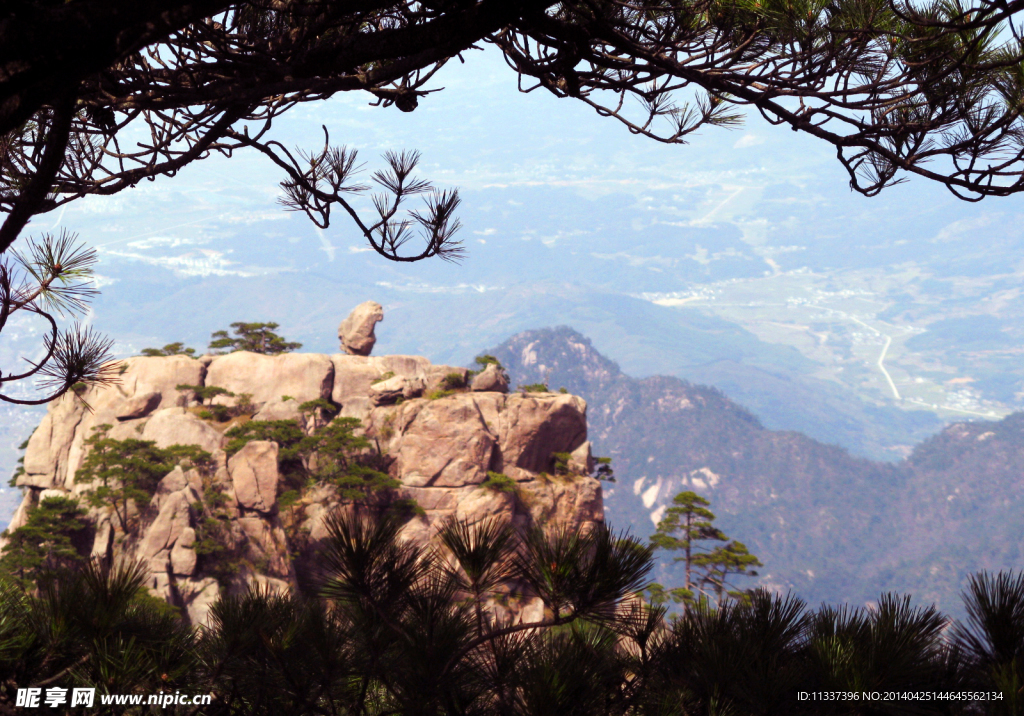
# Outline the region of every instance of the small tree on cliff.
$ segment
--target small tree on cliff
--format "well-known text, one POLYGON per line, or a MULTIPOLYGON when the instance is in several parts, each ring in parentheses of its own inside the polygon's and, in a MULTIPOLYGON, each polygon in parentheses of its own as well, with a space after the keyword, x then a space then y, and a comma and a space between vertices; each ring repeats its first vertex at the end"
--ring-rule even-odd
POLYGON ((130 438, 121 441, 108 436, 112 425, 102 424, 94 428, 94 434, 85 441, 88 452, 76 474, 75 481, 81 484, 99 483, 85 493, 90 504, 95 507, 111 507, 122 530, 128 531, 132 505, 142 508, 149 504, 160 480, 182 460, 188 459, 195 463, 207 463, 211 455, 193 445, 174 445, 167 448, 158 448, 155 442, 130 438))
POLYGON ((732 541, 714 525, 715 515, 708 509, 710 502, 705 498, 691 491, 684 491, 675 496, 671 507, 667 508, 650 541, 654 548, 683 553, 672 561, 684 564, 684 585, 667 591, 662 585, 655 584, 651 590, 652 600, 660 603, 669 599, 690 608, 711 590, 716 595, 718 603, 722 604, 726 596, 741 598, 743 593, 729 590, 729 575, 757 575, 751 569, 762 565, 741 542, 732 541), (710 547, 707 543, 728 542, 725 546, 710 547))
POLYGON ((227 331, 221 330, 214 332, 209 347, 212 353, 219 354, 237 351, 248 351, 268 355, 275 355, 296 350, 302 347, 301 343, 289 342, 274 332, 280 326, 275 322, 260 323, 252 323, 236 322, 229 325, 234 331, 234 337, 229 336, 227 331))
MULTIPOLYGON (((325 423, 317 417, 314 421, 312 430, 308 435, 297 420, 249 421, 233 427, 224 434, 230 439, 225 450, 230 457, 252 440, 270 440, 279 445, 279 464, 284 484, 291 490, 300 492, 311 484, 330 484, 338 488, 339 497, 346 502, 365 503, 400 486, 399 482, 379 469, 371 441, 360 432, 361 423, 357 418, 339 417, 325 423)), ((301 404, 300 409, 304 414, 315 416, 328 408, 337 409, 322 399, 301 404)))
POLYGON ((0 558, 0 570, 11 575, 23 584, 30 584, 42 574, 81 563, 84 559, 80 553, 81 542, 88 532, 85 520, 85 511, 76 500, 68 497, 51 496, 44 499, 29 511, 24 525, 4 534, 8 541, 0 558))
POLYGON ((178 355, 184 355, 190 357, 194 357, 195 349, 190 347, 185 347, 182 342, 175 342, 167 344, 161 348, 146 348, 142 350, 140 355, 147 357, 162 357, 178 355))

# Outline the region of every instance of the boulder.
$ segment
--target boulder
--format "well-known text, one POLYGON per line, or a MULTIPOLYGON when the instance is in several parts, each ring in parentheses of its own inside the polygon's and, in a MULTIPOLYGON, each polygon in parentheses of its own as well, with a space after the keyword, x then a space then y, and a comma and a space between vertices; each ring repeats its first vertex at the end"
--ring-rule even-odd
POLYGON ((106 389, 98 391, 95 408, 98 410, 105 405, 108 397, 113 401, 117 392, 129 399, 155 392, 162 396, 162 405, 173 406, 180 394, 176 387, 181 384, 192 385, 203 385, 206 368, 201 362, 184 355, 163 357, 141 357, 129 358, 124 361, 125 371, 120 377, 120 382, 114 390, 106 389))
POLYGON ((402 491, 405 497, 413 499, 426 513, 439 512, 450 512, 455 510, 459 503, 459 489, 449 488, 426 488, 404 487, 402 491))
POLYGON ((191 518, 190 511, 191 495, 184 491, 180 491, 172 494, 162 501, 157 517, 145 532, 142 538, 139 557, 150 560, 171 549, 186 528, 189 528, 191 518))
POLYGON ((475 392, 494 392, 507 393, 509 384, 508 376, 496 364, 488 364, 480 373, 473 377, 470 386, 471 390, 475 392))
POLYGON ((478 488, 469 490, 459 490, 458 500, 454 513, 458 519, 466 520, 472 523, 487 519, 510 515, 514 499, 512 494, 485 488, 478 488))
POLYGON ((172 573, 179 576, 191 576, 196 568, 197 556, 194 548, 195 538, 195 530, 189 527, 184 529, 176 541, 170 552, 170 564, 172 573))
POLYGON ((110 555, 114 530, 111 524, 109 515, 103 515, 97 522, 93 545, 91 552, 91 559, 99 561, 107 559, 110 555))
POLYGON ((370 390, 370 400, 376 405, 394 404, 401 397, 405 397, 409 380, 406 377, 397 375, 389 379, 377 382, 371 385, 370 390))
MULTIPOLYGON (((583 476, 593 470, 592 450, 586 440, 585 402, 569 394, 507 394, 507 377, 490 365, 459 393, 431 400, 420 397, 428 390, 437 390, 450 373, 466 381, 467 369, 434 364, 418 356, 314 355, 290 354, 270 356, 242 352, 194 360, 183 356, 129 359, 120 387, 86 392, 96 412, 90 414, 78 399, 56 400, 30 440, 19 484, 29 487, 10 527, 21 525, 42 495, 77 493, 89 486, 73 484, 73 475, 87 453, 86 441, 99 424, 111 424, 110 438, 152 440, 162 447, 193 444, 214 454, 210 472, 175 468, 162 479, 149 505, 133 511, 129 535, 120 535, 108 510, 91 509, 88 518, 95 526, 92 554, 98 559, 136 559, 150 566, 148 586, 154 594, 184 607, 193 626, 204 625, 221 591, 217 581, 203 571, 197 556, 192 507, 210 487, 227 497, 214 511, 224 521, 226 546, 246 565, 229 586, 233 591, 254 583, 281 592, 298 584, 289 539, 314 561, 316 545, 327 535, 327 519, 342 503, 334 486, 323 485, 304 491, 294 508, 277 515, 279 445, 272 442, 251 442, 229 459, 224 450, 226 439, 220 430, 179 404, 178 384, 217 385, 237 394, 250 393, 257 410, 254 419, 275 420, 296 418, 300 403, 326 397, 341 406, 341 415, 359 418, 381 454, 390 475, 401 482, 400 496, 415 499, 423 511, 403 526, 403 538, 423 543, 434 538, 438 526, 450 515, 475 521, 489 517, 507 518, 519 529, 534 524, 564 523, 583 529, 603 519, 600 482, 583 476), (506 493, 481 487, 491 469, 515 480, 515 490, 506 493), (554 452, 571 452, 570 474, 551 476, 554 452)), ((371 338, 378 311, 372 311, 365 337, 371 338)))
POLYGON ((212 452, 222 447, 225 441, 223 435, 211 426, 183 408, 170 408, 156 411, 147 422, 141 436, 145 440, 152 440, 161 448, 166 448, 172 445, 195 445, 208 452, 212 452))
POLYGON ((369 396, 371 385, 386 373, 375 359, 362 356, 335 354, 330 357, 334 368, 334 379, 331 400, 341 407, 340 415, 344 417, 353 417, 364 420, 373 406, 369 396))
POLYGON ((576 450, 572 451, 568 466, 569 470, 575 474, 580 474, 589 476, 593 473, 596 467, 596 461, 592 454, 592 444, 589 440, 579 446, 576 450))
POLYGON ((247 578, 247 582, 250 587, 254 587, 263 593, 275 596, 286 597, 290 595, 292 591, 291 586, 287 581, 258 574, 250 574, 247 578))
POLYGON ((25 458, 25 473, 19 478, 19 486, 71 488, 74 475, 84 456, 86 439, 92 435, 95 425, 112 424, 111 436, 120 439, 138 436, 133 422, 151 414, 161 406, 175 406, 180 395, 176 388, 177 384, 203 384, 205 368, 201 363, 185 356, 129 358, 122 362, 116 386, 89 387, 82 396, 92 408, 92 412, 76 397, 69 394, 50 403, 47 415, 31 438, 25 458))
POLYGON ((117 413, 116 416, 119 421, 123 421, 141 418, 147 416, 160 405, 162 398, 162 394, 158 392, 152 391, 128 399, 117 413))
POLYGON ((64 484, 69 453, 76 438, 80 424, 86 416, 87 411, 81 401, 65 397, 49 403, 47 413, 29 439, 24 462, 25 472, 17 478, 17 486, 45 488, 64 484))
POLYGON ((184 472, 180 465, 174 467, 174 469, 162 478, 157 488, 157 493, 171 493, 180 491, 186 488, 189 484, 184 472))
POLYGON ((153 596, 166 602, 171 603, 173 599, 171 576, 168 570, 167 552, 164 552, 149 561, 148 565, 150 572, 149 580, 147 586, 150 592, 153 596))
POLYGON ((485 481, 497 439, 482 418, 482 413, 472 393, 460 393, 436 400, 415 401, 401 405, 393 423, 396 436, 388 450, 395 459, 393 470, 403 484, 414 487, 448 487, 478 484, 485 481))
POLYGON ((409 378, 423 378, 433 367, 429 360, 420 356, 396 355, 376 357, 371 359, 372 364, 376 366, 381 374, 392 373, 397 376, 409 378))
POLYGON ((261 571, 265 570, 271 577, 284 578, 291 576, 290 561, 287 548, 287 538, 280 525, 272 524, 262 517, 254 516, 245 516, 238 519, 238 524, 246 537, 246 555, 250 560, 264 564, 261 571))
POLYGON ((210 626, 210 613, 213 606, 220 598, 220 589, 216 579, 209 577, 204 579, 184 580, 177 583, 178 592, 186 609, 190 624, 194 627, 203 627, 210 626))
POLYGON ((287 400, 275 399, 269 401, 261 407, 257 413, 253 416, 253 420, 267 421, 288 420, 300 419, 301 415, 299 408, 300 403, 293 398, 287 400))
POLYGON ((508 468, 513 467, 536 473, 551 472, 553 468, 553 453, 558 452, 572 452, 586 441, 586 403, 582 398, 568 394, 514 394, 507 396, 504 410, 499 417, 499 440, 503 469, 498 471, 509 473, 508 468))
POLYGON ((341 323, 338 330, 341 348, 345 352, 352 355, 369 356, 376 341, 375 332, 375 324, 383 319, 383 310, 381 305, 373 301, 366 301, 355 308, 341 323))
POLYGON ((183 397, 177 386, 182 384, 191 385, 203 385, 206 368, 201 363, 187 356, 178 355, 165 357, 139 357, 127 359, 122 362, 123 372, 118 375, 119 382, 112 387, 90 388, 84 396, 95 412, 81 426, 87 429, 94 425, 141 418, 162 406, 166 408, 179 405, 183 397))
POLYGON ((424 380, 427 391, 432 391, 450 389, 449 376, 453 377, 457 376, 458 382, 461 386, 469 386, 469 372, 466 368, 441 365, 429 366, 425 374, 424 380))
POLYGON ((250 394, 254 403, 261 404, 282 400, 284 396, 290 396, 297 404, 318 399, 330 399, 334 375, 334 365, 327 355, 288 353, 275 356, 270 356, 244 351, 240 351, 217 357, 209 366, 205 385, 222 387, 237 395, 250 394))
MULTIPOLYGON (((6 529, 6 533, 8 534, 25 525, 27 521, 29 511, 33 508, 32 497, 32 490, 26 490, 26 496, 19 505, 6 529)), ((7 546, 9 539, 0 535, 0 550, 7 546)))
POLYGON ((270 441, 250 441, 241 450, 229 459, 228 466, 236 500, 241 507, 266 513, 271 512, 276 504, 276 492, 279 479, 278 464, 278 444, 270 441))
POLYGON ((524 501, 529 504, 532 521, 539 525, 566 525, 576 528, 583 528, 603 521, 603 498, 600 482, 593 478, 579 478, 568 481, 544 481, 536 480, 521 484, 520 488, 524 501))

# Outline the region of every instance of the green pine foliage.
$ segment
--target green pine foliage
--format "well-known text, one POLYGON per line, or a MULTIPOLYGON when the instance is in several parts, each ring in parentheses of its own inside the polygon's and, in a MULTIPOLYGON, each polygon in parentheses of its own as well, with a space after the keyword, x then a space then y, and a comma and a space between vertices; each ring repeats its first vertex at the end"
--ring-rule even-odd
POLYGON ((515 480, 502 473, 492 471, 488 471, 486 480, 481 483, 481 487, 487 489, 497 492, 510 493, 516 492, 517 486, 515 480))
POLYGON ((195 464, 208 464, 211 459, 210 454, 195 446, 174 445, 168 448, 158 448, 155 442, 131 438, 120 440, 109 437, 110 424, 95 426, 93 435, 86 439, 87 454, 75 476, 75 483, 93 486, 83 493, 91 507, 110 507, 121 529, 128 531, 133 507, 141 509, 149 504, 160 480, 182 461, 187 460, 195 464))
POLYGON ((44 709, 52 713, 74 713, 135 714, 140 710, 99 708, 102 695, 171 692, 199 686, 195 677, 202 666, 200 635, 181 620, 176 610, 149 595, 145 585, 149 569, 142 564, 101 565, 84 561, 79 568, 54 571, 28 594, 12 581, 0 580, 0 702, 9 714, 24 711, 14 707, 17 687, 39 686, 65 689, 66 703, 60 709, 44 709), (76 687, 96 688, 95 709, 69 709, 71 690, 76 687))
MULTIPOLYGON (((572 453, 568 452, 554 452, 552 455, 552 468, 553 474, 564 478, 573 476, 574 471, 570 464, 572 460, 572 453)), ((610 482, 615 482, 614 473, 612 466, 612 459, 609 457, 597 457, 593 459, 595 464, 593 472, 591 476, 599 480, 610 482)), ((585 474, 582 472, 578 472, 574 474, 585 474)))
POLYGON ((612 457, 595 457, 596 469, 594 476, 599 480, 613 483, 616 482, 612 465, 612 457))
POLYGON ((175 389, 179 391, 191 393, 195 399, 201 404, 211 405, 214 398, 218 396, 235 397, 235 394, 222 387, 216 386, 203 386, 184 384, 178 384, 175 389))
POLYGON ((311 420, 314 428, 320 428, 327 424, 336 416, 339 411, 339 407, 333 403, 322 398, 304 402, 299 405, 299 412, 311 420))
POLYGON ((85 518, 86 513, 75 498, 52 496, 44 499, 36 506, 29 510, 25 524, 12 531, 5 531, 3 536, 9 540, 0 559, 0 572, 13 576, 22 584, 30 584, 44 573, 66 568, 82 562, 83 558, 80 553, 88 536, 89 530, 85 518))
POLYGON ((483 372, 489 365, 494 365, 508 380, 508 374, 505 368, 498 358, 489 354, 484 354, 474 358, 474 363, 477 367, 468 371, 468 378, 471 379, 475 376, 483 372))
MULTIPOLYGON (((279 447, 278 459, 285 490, 301 491, 314 484, 331 484, 338 488, 342 500, 358 501, 382 494, 399 487, 400 483, 379 469, 379 460, 371 442, 366 436, 357 432, 362 426, 357 418, 336 418, 327 424, 315 424, 311 433, 307 434, 296 420, 250 421, 232 428, 224 434, 230 439, 225 451, 229 456, 236 453, 252 440, 266 440, 276 442, 279 447)), ((303 404, 311 412, 326 410, 337 411, 333 405, 323 400, 303 404)))
POLYGON ((460 372, 450 372, 444 376, 440 382, 440 389, 446 391, 455 391, 464 389, 468 386, 466 375, 460 372))
POLYGON ((162 357, 178 355, 184 355, 190 357, 194 357, 196 352, 194 348, 187 347, 181 342, 175 342, 166 345, 161 348, 146 348, 141 351, 141 355, 147 357, 162 357))
POLYGON ((191 505, 194 518, 195 541, 193 547, 197 557, 197 567, 199 571, 218 580, 222 587, 228 587, 232 578, 236 576, 239 570, 238 550, 231 547, 233 541, 229 533, 230 513, 228 509, 228 497, 219 486, 210 484, 204 479, 205 484, 202 500, 191 505))
POLYGON ((748 598, 747 592, 730 588, 732 576, 758 576, 755 568, 763 566, 756 556, 750 554, 748 548, 741 542, 732 539, 727 545, 715 547, 701 562, 705 569, 704 583, 714 590, 718 604, 722 604, 727 596, 733 599, 744 600, 748 598))
POLYGON ((279 462, 282 470, 294 468, 294 461, 299 458, 300 454, 297 446, 306 436, 299 424, 296 420, 282 420, 260 421, 250 421, 232 428, 224 434, 230 440, 225 448, 229 457, 241 450, 248 442, 256 440, 277 442, 279 446, 279 462))
POLYGON ((519 385, 517 389, 521 392, 525 393, 536 392, 550 392, 548 386, 543 383, 537 383, 533 384, 527 384, 519 385))
POLYGON ((569 464, 572 458, 571 452, 556 452, 552 454, 553 466, 553 471, 556 476, 568 476, 570 473, 570 469, 569 464))
POLYGON ((268 355, 276 355, 296 350, 302 347, 301 343, 287 341, 275 332, 279 324, 272 322, 261 323, 257 322, 248 323, 242 322, 236 322, 229 325, 235 335, 229 335, 228 331, 222 330, 214 332, 209 346, 211 353, 220 354, 238 351, 248 351, 268 355))
POLYGON ((0 706, 11 712, 18 687, 97 688, 97 694, 216 694, 210 704, 167 711, 192 716, 333 714, 339 716, 509 715, 612 716, 726 715, 847 716, 855 714, 1020 715, 1024 667, 1024 573, 974 574, 964 594, 967 620, 957 624, 930 606, 916 607, 908 597, 884 593, 872 609, 824 606, 814 611, 798 598, 755 589, 741 601, 700 599, 684 613, 668 621, 665 610, 637 598, 653 565, 652 547, 600 525, 592 529, 519 530, 503 520, 446 520, 430 545, 401 539, 404 516, 345 511, 331 517, 317 559, 323 575, 317 593, 287 596, 256 588, 225 595, 213 608, 209 627, 188 628, 178 612, 145 593, 145 565, 104 566, 85 561, 52 572, 29 592, 10 577, 0 577, 0 706), (510 603, 508 584, 522 584, 543 603, 534 617, 510 621, 493 614, 487 606, 510 603), (801 693, 859 694, 856 702, 800 697, 801 693), (861 700, 873 692, 899 694, 901 699, 861 700))
POLYGON ((495 365, 499 370, 504 371, 505 369, 498 358, 489 354, 485 354, 475 357, 474 362, 480 367, 479 370, 483 370, 489 365, 495 365))
POLYGON ((746 593, 732 588, 732 578, 736 576, 757 576, 754 568, 763 566, 755 556, 751 555, 742 542, 732 541, 714 525, 715 515, 709 508, 710 501, 691 491, 683 491, 673 498, 672 506, 667 508, 650 540, 652 546, 657 549, 680 554, 672 560, 684 566, 684 584, 669 590, 659 585, 649 594, 656 604, 670 600, 683 605, 687 610, 713 597, 719 606, 725 605, 727 598, 742 600, 746 598, 746 593))
POLYGON ((220 386, 203 386, 184 384, 177 384, 176 390, 190 394, 191 398, 199 402, 200 406, 206 406, 201 410, 197 411, 197 415, 202 419, 223 423, 243 415, 253 415, 257 409, 252 402, 252 394, 244 393, 238 395, 220 386), (230 398, 237 398, 234 405, 215 404, 213 400, 219 396, 230 398))

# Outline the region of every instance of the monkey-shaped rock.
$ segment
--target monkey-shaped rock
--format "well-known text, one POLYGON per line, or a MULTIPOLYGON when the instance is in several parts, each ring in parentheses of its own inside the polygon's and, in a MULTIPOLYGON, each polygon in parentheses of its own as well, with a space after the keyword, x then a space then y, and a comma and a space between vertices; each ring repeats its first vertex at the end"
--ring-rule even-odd
POLYGON ((379 303, 372 301, 366 301, 355 308, 342 322, 339 327, 338 332, 342 350, 351 355, 369 356, 376 341, 375 330, 375 324, 383 319, 383 309, 379 303))

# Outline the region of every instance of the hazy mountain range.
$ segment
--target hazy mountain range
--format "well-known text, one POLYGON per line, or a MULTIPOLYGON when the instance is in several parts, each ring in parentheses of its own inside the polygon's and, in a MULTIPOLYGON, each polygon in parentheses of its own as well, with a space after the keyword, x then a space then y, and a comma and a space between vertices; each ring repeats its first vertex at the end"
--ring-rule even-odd
MULTIPOLYGON (((618 482, 605 485, 606 516, 614 524, 648 536, 676 493, 690 489, 710 499, 721 526, 730 537, 743 541, 766 564, 757 582, 780 590, 793 590, 808 601, 867 603, 889 590, 912 594, 918 600, 956 611, 966 575, 977 570, 1018 569, 1022 563, 1020 535, 1024 530, 1024 414, 1015 414, 999 422, 957 423, 915 447, 910 457, 895 464, 855 457, 842 448, 817 441, 797 432, 767 430, 756 417, 716 389, 671 377, 632 378, 593 348, 589 340, 570 328, 524 331, 490 351, 509 368, 514 385, 546 382, 553 389, 564 387, 588 400, 588 423, 596 454, 612 457, 618 482)), ((678 584, 682 576, 663 565, 662 581, 678 584)))

